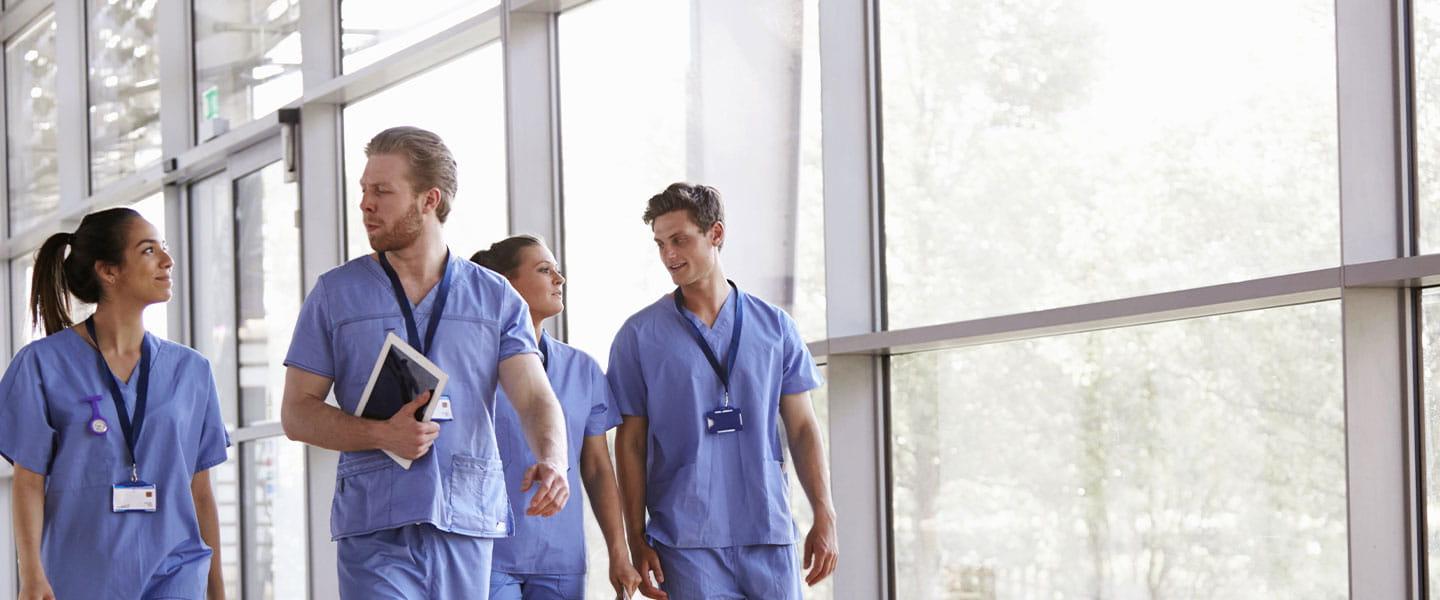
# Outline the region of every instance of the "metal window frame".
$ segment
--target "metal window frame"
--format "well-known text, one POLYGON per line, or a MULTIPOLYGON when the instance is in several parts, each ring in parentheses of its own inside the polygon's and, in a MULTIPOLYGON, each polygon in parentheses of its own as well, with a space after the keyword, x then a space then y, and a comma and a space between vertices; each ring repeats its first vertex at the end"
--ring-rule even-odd
MULTIPOLYGON (((1342 261, 1337 267, 1022 313, 893 330, 886 324, 879 0, 829 0, 819 3, 826 282, 828 338, 809 344, 817 359, 830 366, 831 438, 866 441, 832 447, 833 480, 846 568, 835 574, 837 598, 893 598, 895 594, 889 494, 889 358, 895 355, 1191 318, 1310 302, 1340 300, 1344 325, 1351 597, 1360 598, 1426 598, 1421 427, 1418 288, 1440 284, 1440 254, 1417 256, 1413 84, 1409 14, 1412 1, 1340 0, 1335 4, 1342 261)), ((341 107, 494 41, 504 46, 509 211, 512 231, 542 232, 562 256, 564 195, 560 182, 557 44, 556 15, 588 0, 511 0, 353 73, 340 74, 339 0, 307 2, 301 14, 304 93, 287 107, 299 109, 302 264, 305 287, 344 258, 341 107)), ((193 30, 191 0, 163 0, 157 14, 162 71, 183 76, 161 78, 163 161, 102 189, 90 191, 84 43, 65 43, 57 60, 67 70, 57 91, 62 123, 85 123, 61 132, 62 181, 60 214, 29 232, 0 238, 9 314, 2 331, 13 344, 22 320, 10 260, 23 259, 45 235, 97 208, 127 203, 164 188, 172 240, 188 222, 183 185, 225 168, 249 147, 278 139, 283 126, 273 113, 200 144, 194 140, 193 30)), ((310 595, 319 599, 338 596, 334 545, 326 527, 338 454, 307 447, 310 595)), ((8 40, 47 10, 55 9, 60 37, 85 41, 85 4, 24 0, 0 13, 0 37, 8 40)), ((192 299, 182 293, 172 314, 172 331, 186 332, 192 299)), ((269 424, 239 429, 235 439, 246 443, 281 433, 269 424)))

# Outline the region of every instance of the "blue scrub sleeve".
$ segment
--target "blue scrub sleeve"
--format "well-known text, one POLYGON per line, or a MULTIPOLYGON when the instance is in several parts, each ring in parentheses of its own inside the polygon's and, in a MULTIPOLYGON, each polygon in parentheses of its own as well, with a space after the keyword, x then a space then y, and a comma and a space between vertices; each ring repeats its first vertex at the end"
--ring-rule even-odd
POLYGON ((783 370, 781 391, 782 395, 796 394, 815 389, 823 385, 823 379, 807 347, 804 343, 792 318, 783 312, 783 370))
MULTIPOLYGON (((28 347, 22 349, 14 358, 0 380, 0 454, 8 461, 41 475, 48 475, 58 435, 50 423, 46 407, 41 366, 34 352, 28 347)), ((82 398, 74 398, 74 402, 81 402, 82 398)))
POLYGON ((499 347, 499 362, 516 355, 527 353, 540 354, 529 317, 528 305, 513 287, 505 285, 501 303, 499 347))
POLYGON ((207 470, 223 463, 227 460, 227 449, 231 443, 222 418, 218 394, 210 364, 205 361, 205 376, 208 381, 205 402, 204 417, 202 421, 195 473, 207 470))
POLYGON ((606 375, 612 397, 621 415, 647 417, 647 396, 646 387, 638 355, 638 342, 634 328, 628 325, 623 326, 612 343, 608 369, 606 375))
POLYGON ((590 388, 593 396, 591 411, 587 419, 584 432, 585 436, 602 435, 621 424, 622 418, 610 392, 609 386, 604 374, 594 362, 590 360, 589 369, 590 388))
POLYGON ((333 327, 328 312, 328 298, 325 286, 325 278, 321 277, 306 298, 297 319, 290 347, 284 362, 285 366, 299 368, 317 375, 333 379, 335 375, 335 361, 332 349, 332 335, 333 327))

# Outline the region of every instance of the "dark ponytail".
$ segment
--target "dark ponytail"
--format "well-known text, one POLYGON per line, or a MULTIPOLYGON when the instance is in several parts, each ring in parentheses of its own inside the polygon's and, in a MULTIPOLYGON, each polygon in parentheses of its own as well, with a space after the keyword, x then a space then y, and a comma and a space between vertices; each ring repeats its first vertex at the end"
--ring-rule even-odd
POLYGON ((60 232, 48 237, 35 255, 30 302, 31 321, 44 324, 45 334, 49 335, 74 325, 69 315, 71 296, 85 303, 99 303, 103 291, 94 268, 97 262, 119 265, 124 262, 124 252, 129 222, 142 216, 132 209, 121 207, 88 214, 74 233, 60 232))
POLYGON ((543 240, 536 236, 524 234, 509 237, 493 244, 486 250, 476 251, 470 260, 477 264, 510 278, 519 265, 521 251, 527 247, 544 245, 543 240))

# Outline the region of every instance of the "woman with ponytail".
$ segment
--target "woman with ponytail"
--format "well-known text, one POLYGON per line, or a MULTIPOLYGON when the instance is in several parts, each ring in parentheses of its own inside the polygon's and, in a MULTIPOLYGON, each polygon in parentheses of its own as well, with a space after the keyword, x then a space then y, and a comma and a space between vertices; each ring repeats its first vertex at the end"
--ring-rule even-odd
POLYGON ((14 465, 12 510, 22 599, 159 598, 222 598, 218 518, 207 470, 225 461, 228 440, 209 363, 192 349, 148 335, 141 321, 145 307, 170 300, 172 260, 158 230, 132 209, 118 208, 87 215, 74 233, 56 233, 46 240, 36 255, 29 308, 33 320, 44 325, 47 336, 20 349, 0 380, 0 454, 14 465), (95 306, 94 315, 76 324, 70 313, 71 298, 95 306))
MULTIPOLYGON (((622 420, 610 396, 608 384, 596 361, 582 351, 550 338, 541 327, 542 321, 563 311, 563 278, 552 252, 536 237, 523 235, 507 238, 475 254, 470 260, 505 276, 528 304, 531 321, 551 387, 560 401, 567 425, 569 465, 580 465, 579 474, 572 468, 568 475, 572 491, 582 479, 609 551, 609 579, 617 594, 628 599, 640 583, 640 577, 630 563, 614 469, 610 457, 606 433, 622 420)), ((513 537, 494 540, 490 600, 543 600, 585 597, 586 550, 581 503, 571 502, 551 518, 517 515, 513 537)), ((511 506, 525 506, 524 466, 534 463, 515 412, 501 389, 496 391, 496 434, 503 466, 511 506)))

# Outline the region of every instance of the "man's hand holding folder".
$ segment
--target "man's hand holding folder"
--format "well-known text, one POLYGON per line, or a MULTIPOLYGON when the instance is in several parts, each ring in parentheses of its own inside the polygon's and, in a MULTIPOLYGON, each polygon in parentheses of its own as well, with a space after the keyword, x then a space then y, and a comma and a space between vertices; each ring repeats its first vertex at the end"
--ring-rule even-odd
POLYGON ((418 459, 428 452, 439 434, 440 425, 434 422, 417 420, 416 413, 425 407, 432 395, 428 390, 401 407, 397 412, 385 421, 370 421, 376 429, 376 437, 380 441, 379 448, 385 450, 412 461, 418 459))

